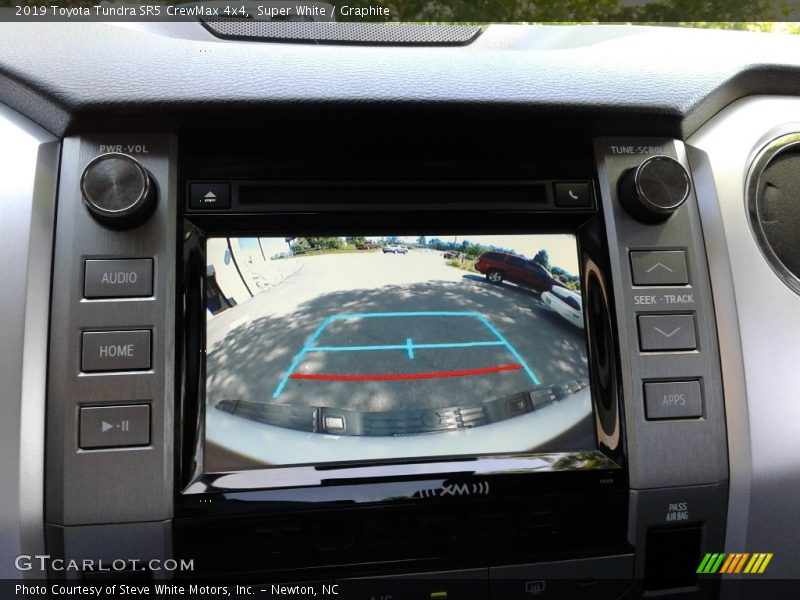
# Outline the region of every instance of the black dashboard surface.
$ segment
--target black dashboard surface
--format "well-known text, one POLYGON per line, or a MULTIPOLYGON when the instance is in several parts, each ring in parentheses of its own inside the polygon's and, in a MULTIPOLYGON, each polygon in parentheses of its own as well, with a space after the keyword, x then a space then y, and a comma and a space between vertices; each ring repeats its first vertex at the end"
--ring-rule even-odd
POLYGON ((800 94, 800 40, 788 35, 629 26, 539 26, 491 25, 470 46, 441 48, 355 47, 221 41, 197 23, 116 25, 92 23, 3 23, 0 27, 0 100, 58 136, 84 130, 160 130, 185 131, 199 126, 229 128, 234 123, 275 128, 286 114, 300 119, 337 114, 353 116, 369 110, 426 108, 459 120, 467 127, 477 120, 499 115, 510 126, 522 118, 551 128, 593 135, 647 133, 685 138, 730 102, 750 94, 800 94))

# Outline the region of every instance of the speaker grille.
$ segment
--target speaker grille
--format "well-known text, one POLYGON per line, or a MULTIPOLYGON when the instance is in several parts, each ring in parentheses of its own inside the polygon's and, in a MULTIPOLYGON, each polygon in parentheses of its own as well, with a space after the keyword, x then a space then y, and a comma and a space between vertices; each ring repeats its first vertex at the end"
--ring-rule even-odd
POLYGON ((373 45, 442 46, 456 46, 470 44, 481 32, 480 26, 377 23, 302 22, 284 21, 264 21, 220 20, 203 22, 212 34, 223 39, 258 41, 334 44, 373 45))

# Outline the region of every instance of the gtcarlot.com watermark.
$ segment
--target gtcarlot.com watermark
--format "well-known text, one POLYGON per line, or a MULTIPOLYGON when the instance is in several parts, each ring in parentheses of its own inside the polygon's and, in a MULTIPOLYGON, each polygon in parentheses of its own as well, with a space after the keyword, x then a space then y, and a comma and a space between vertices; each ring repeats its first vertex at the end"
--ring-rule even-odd
POLYGON ((69 560, 51 557, 50 555, 20 555, 15 558, 15 568, 20 571, 28 571, 36 569, 43 571, 60 572, 95 572, 106 573, 140 571, 161 572, 194 571, 194 559, 153 559, 149 560, 129 559, 117 559, 110 561, 94 559, 69 560))

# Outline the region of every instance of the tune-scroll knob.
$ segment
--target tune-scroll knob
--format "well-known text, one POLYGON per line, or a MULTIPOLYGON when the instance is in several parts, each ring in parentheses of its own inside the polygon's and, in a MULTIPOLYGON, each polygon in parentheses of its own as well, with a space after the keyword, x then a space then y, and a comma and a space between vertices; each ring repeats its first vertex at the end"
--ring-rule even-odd
POLYGON ((86 165, 81 177, 80 185, 85 205, 95 219, 106 226, 122 229, 135 226, 147 219, 155 206, 157 198, 155 185, 146 169, 133 157, 120 153, 107 153, 96 157, 86 165))
POLYGON ((621 203, 632 216, 644 222, 659 222, 668 219, 688 198, 691 188, 689 175, 685 168, 675 159, 659 155, 646 158, 637 168, 629 169, 620 177, 618 190, 621 203))

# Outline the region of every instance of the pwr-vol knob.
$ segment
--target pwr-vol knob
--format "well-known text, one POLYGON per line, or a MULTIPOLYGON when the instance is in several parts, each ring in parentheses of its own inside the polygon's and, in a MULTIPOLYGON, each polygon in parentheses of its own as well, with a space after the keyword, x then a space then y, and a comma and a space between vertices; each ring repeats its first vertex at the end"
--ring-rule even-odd
POLYGON ((641 221, 654 223, 666 220, 687 201, 691 188, 690 177, 685 168, 675 159, 665 156, 653 156, 644 160, 638 167, 628 170, 620 177, 618 190, 621 203, 631 215, 641 221))
POLYGON ((86 165, 81 177, 80 185, 85 205, 95 220, 109 227, 120 229, 133 227, 142 223, 147 219, 156 205, 157 197, 156 187, 147 170, 133 157, 119 153, 107 153, 96 157, 86 165))

